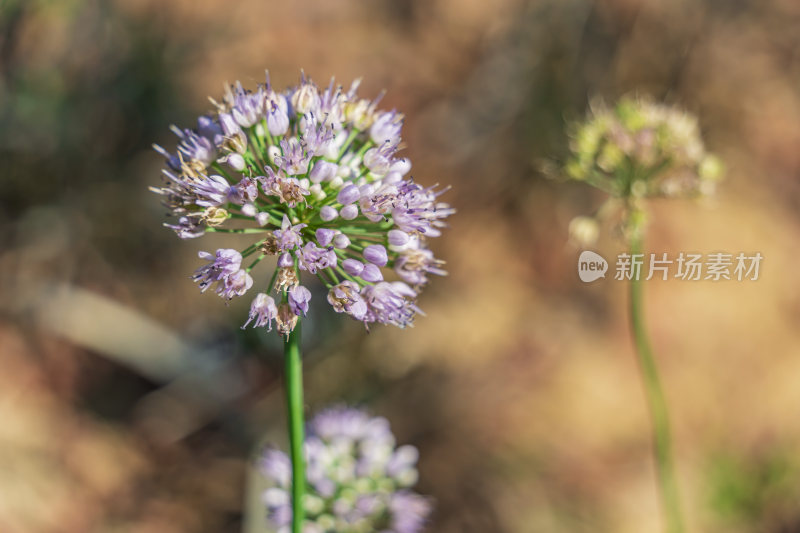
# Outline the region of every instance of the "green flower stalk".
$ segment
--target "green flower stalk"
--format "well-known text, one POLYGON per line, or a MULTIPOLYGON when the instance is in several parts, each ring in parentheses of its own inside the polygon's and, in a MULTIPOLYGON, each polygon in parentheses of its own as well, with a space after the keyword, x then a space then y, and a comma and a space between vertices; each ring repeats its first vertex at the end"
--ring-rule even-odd
MULTIPOLYGON (((657 197, 693 197, 712 194, 722 173, 722 165, 718 158, 706 152, 695 117, 679 109, 640 98, 622 98, 613 109, 601 104, 592 105, 586 121, 572 127, 571 156, 565 165, 565 172, 570 178, 587 183, 607 193, 609 198, 594 217, 576 217, 569 226, 573 240, 583 244, 593 243, 599 232, 598 220, 617 214, 620 220, 620 229, 629 246, 631 258, 644 253, 643 240, 646 222, 645 199, 657 197)), ((668 407, 644 319, 642 285, 638 275, 634 274, 630 280, 629 304, 631 329, 646 399, 652 422, 654 453, 658 476, 661 501, 667 533, 683 533, 684 527, 673 456, 668 407)))

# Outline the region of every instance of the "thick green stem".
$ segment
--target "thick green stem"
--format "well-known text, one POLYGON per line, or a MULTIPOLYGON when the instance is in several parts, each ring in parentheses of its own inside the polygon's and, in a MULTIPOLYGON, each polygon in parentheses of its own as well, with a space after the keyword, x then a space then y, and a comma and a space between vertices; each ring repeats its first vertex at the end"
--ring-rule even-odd
POLYGON ((288 423, 292 469, 292 533, 301 533, 304 519, 303 498, 305 491, 305 472, 303 448, 304 436, 303 390, 302 365, 299 346, 300 340, 301 326, 299 318, 297 324, 284 343, 286 391, 287 395, 288 417, 288 423))
MULTIPOLYGON (((640 274, 634 270, 630 288, 630 315, 633 336, 645 393, 652 421, 654 452, 667 533, 682 533, 684 528, 672 453, 668 408, 660 380, 658 370, 645 326, 643 307, 643 288, 640 274)), ((642 253, 642 240, 640 231, 634 231, 630 243, 632 257, 642 253)))

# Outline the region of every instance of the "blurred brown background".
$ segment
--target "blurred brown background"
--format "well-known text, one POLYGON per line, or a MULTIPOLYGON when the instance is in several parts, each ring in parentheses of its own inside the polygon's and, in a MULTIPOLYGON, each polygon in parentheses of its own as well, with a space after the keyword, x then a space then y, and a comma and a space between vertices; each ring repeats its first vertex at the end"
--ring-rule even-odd
MULTIPOLYGON (((362 95, 389 90, 381 106, 401 109, 407 116, 404 136, 418 182, 454 185, 446 198, 460 210, 434 249, 448 261, 449 278, 435 280, 420 302, 427 314, 410 330, 364 329, 318 304, 305 331, 308 410, 341 401, 363 405, 389 418, 400 441, 420 447, 421 492, 434 496, 438 506, 429 532, 654 532, 660 530, 648 421, 627 328, 624 284, 609 279, 585 286, 576 277, 577 248, 568 245, 568 221, 595 209, 603 199, 586 188, 543 177, 541 160, 566 156, 565 120, 581 117, 590 98, 638 93, 680 104, 698 115, 709 147, 727 161, 728 177, 714 202, 655 202, 647 243, 653 252, 761 252, 765 257, 758 282, 649 282, 646 286, 648 319, 672 409, 680 483, 691 532, 800 532, 800 255, 800 5, 796 0, 610 1, 344 0, 287 2, 188 0, 2 0, 0 7, 0 532, 11 533, 260 531, 259 480, 251 471, 252 457, 265 440, 285 447, 280 347, 274 334, 239 330, 248 302, 235 302, 228 308, 190 283, 198 249, 214 246, 213 240, 179 242, 162 224, 163 210, 146 186, 157 183, 162 159, 150 149, 151 141, 174 147, 168 124, 190 125, 227 81, 256 86, 267 67, 279 88, 296 82, 301 67, 320 84, 363 76, 362 95)), ((606 235, 596 248, 608 258, 620 251, 621 243, 606 235)))

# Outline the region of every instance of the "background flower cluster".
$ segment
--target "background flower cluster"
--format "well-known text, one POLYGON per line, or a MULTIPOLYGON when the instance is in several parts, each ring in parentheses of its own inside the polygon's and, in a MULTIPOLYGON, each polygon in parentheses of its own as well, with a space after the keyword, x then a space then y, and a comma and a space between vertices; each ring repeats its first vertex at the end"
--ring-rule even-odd
MULTIPOLYGON (((419 477, 416 468, 418 452, 412 445, 398 446, 385 418, 368 416, 363 410, 344 407, 334 407, 320 412, 309 422, 305 444, 305 450, 309 491, 304 500, 306 516, 303 531, 307 533, 360 533, 365 532, 404 533, 417 533, 422 530, 431 509, 430 501, 410 490, 419 477)), ((288 455, 274 449, 268 449, 259 461, 261 470, 274 486, 266 490, 263 496, 269 521, 280 532, 289 530, 292 513, 290 502, 291 466, 288 455)))

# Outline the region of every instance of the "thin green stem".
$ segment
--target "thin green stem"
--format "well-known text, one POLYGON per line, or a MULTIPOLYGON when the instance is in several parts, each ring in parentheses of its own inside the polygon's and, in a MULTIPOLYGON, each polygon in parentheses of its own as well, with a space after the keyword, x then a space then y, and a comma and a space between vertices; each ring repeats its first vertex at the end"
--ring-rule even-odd
POLYGON ((292 469, 292 533, 302 533, 302 526, 304 519, 303 499, 305 492, 305 470, 303 448, 304 436, 302 363, 300 353, 300 337, 301 329, 300 318, 284 344, 286 391, 288 414, 288 423, 292 469))
POLYGON ((336 161, 337 163, 340 162, 349 149, 350 145, 360 132, 360 130, 353 128, 349 134, 342 147, 339 155, 336 161))
POLYGON ((262 252, 262 255, 261 255, 257 258, 246 268, 246 272, 250 272, 258 263, 266 257, 262 252))
POLYGON ((210 167, 218 172, 230 183, 234 184, 238 182, 226 169, 222 167, 220 163, 214 162, 210 167))
POLYGON ((279 268, 276 267, 274 270, 269 282, 266 293, 269 294, 272 290, 274 286, 278 274, 279 268))
MULTIPOLYGON (((658 370, 646 329, 643 308, 643 286, 638 272, 634 271, 631 279, 630 292, 630 315, 633 337, 644 389, 652 421, 654 452, 667 533, 682 533, 684 528, 673 458, 668 407, 660 380, 658 370)), ((641 231, 634 230, 630 239, 631 257, 641 253, 643 249, 641 231)))

